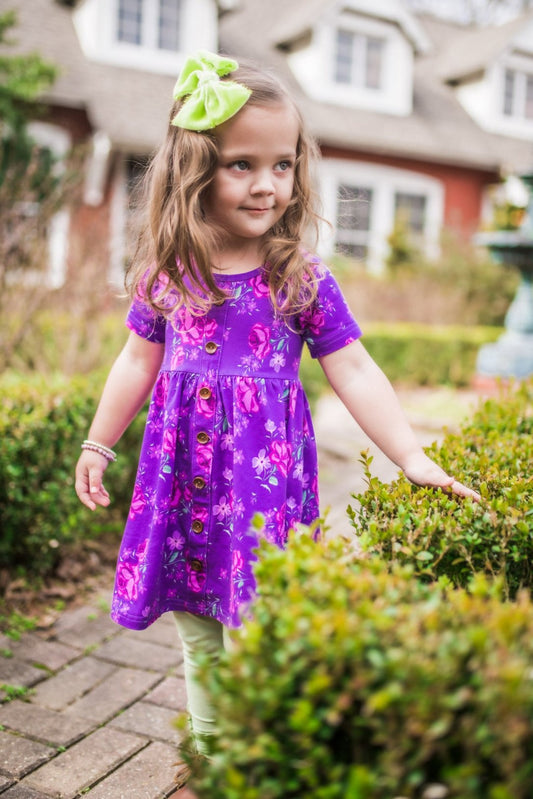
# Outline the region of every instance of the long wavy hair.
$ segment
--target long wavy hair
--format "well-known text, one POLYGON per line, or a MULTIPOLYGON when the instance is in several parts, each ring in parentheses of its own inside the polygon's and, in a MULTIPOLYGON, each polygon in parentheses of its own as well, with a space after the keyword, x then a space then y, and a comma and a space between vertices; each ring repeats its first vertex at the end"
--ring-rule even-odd
MULTIPOLYGON (((202 206, 218 165, 218 145, 216 131, 194 132, 169 124, 183 104, 181 99, 171 109, 166 139, 148 167, 141 191, 143 197, 138 206, 145 209, 145 218, 135 253, 126 275, 126 285, 131 296, 142 296, 156 312, 169 316, 181 306, 186 306, 191 313, 202 314, 228 297, 217 283, 212 272, 213 255, 220 243, 220 233, 204 217, 202 206)), ((252 64, 241 62, 237 70, 223 78, 237 81, 252 90, 247 105, 264 106, 285 103, 294 109, 299 125, 292 198, 283 216, 265 235, 264 260, 272 301, 276 310, 285 316, 298 313, 310 305, 316 295, 316 278, 309 259, 301 244, 303 237, 314 231, 316 241, 320 217, 315 210, 315 198, 311 178, 311 163, 319 150, 306 132, 301 114, 287 91, 275 76, 252 64)))

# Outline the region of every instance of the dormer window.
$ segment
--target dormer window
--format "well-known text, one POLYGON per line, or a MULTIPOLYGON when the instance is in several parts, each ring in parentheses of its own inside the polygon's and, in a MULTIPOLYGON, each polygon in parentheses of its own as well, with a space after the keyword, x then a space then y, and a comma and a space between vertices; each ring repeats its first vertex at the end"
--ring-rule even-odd
POLYGON ((503 112, 505 116, 520 119, 533 120, 533 75, 520 70, 507 68, 505 71, 504 84, 503 112))
POLYGON ((286 40, 280 40, 279 46, 287 49, 289 66, 307 94, 313 99, 335 106, 403 116, 411 114, 413 98, 413 69, 415 53, 425 51, 427 44, 416 20, 408 14, 399 14, 400 4, 390 3, 391 16, 377 13, 382 4, 375 2, 376 14, 367 9, 367 3, 331 4, 332 12, 319 17, 310 26, 303 17, 301 28, 295 28, 286 40))
POLYGON ((179 50, 180 36, 181 8, 181 0, 118 0, 116 36, 119 42, 161 50, 175 51, 179 50))
POLYGON ((379 90, 382 85, 383 57, 385 46, 385 39, 362 34, 343 29, 338 29, 336 36, 335 69, 335 82, 342 84, 349 84, 360 88, 375 89, 379 90))

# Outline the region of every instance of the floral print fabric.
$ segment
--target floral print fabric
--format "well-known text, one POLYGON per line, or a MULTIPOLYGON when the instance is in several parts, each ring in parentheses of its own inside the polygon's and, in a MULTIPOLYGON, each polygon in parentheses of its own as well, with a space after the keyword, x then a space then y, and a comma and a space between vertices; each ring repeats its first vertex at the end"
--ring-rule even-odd
POLYGON ((283 547, 289 529, 298 522, 309 524, 318 519, 317 456, 308 403, 297 373, 304 341, 314 357, 326 355, 357 339, 361 333, 331 273, 317 258, 313 258, 320 281, 317 301, 307 310, 288 322, 274 313, 263 268, 241 275, 216 275, 227 290, 229 298, 203 316, 194 316, 182 307, 172 323, 155 315, 143 301, 133 302, 127 320, 128 327, 143 338, 165 344, 163 363, 152 395, 128 520, 119 554, 111 616, 116 622, 133 629, 144 629, 166 611, 177 610, 213 617, 228 626, 238 626, 241 608, 250 601, 254 590, 253 566, 256 538, 251 528, 252 517, 259 512, 265 520, 264 533, 269 540, 283 547))

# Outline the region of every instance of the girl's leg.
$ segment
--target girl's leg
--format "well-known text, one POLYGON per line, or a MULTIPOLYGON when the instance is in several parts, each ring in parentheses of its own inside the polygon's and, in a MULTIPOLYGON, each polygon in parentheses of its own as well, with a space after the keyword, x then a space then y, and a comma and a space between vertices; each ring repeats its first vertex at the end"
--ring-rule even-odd
POLYGON ((188 708, 191 720, 192 729, 196 739, 198 751, 202 754, 209 754, 209 748, 207 736, 212 735, 216 732, 216 719, 214 711, 204 688, 197 680, 197 654, 207 654, 215 666, 218 661, 222 650, 229 646, 229 636, 227 631, 221 623, 214 619, 195 615, 184 612, 174 612, 174 616, 183 648, 184 666, 184 674, 187 692, 188 708))

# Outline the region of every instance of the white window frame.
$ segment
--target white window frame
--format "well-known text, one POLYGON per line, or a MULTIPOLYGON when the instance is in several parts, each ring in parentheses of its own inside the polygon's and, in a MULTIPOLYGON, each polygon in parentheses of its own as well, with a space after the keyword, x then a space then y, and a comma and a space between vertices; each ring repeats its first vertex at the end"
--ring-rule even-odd
POLYGON ((179 24, 177 35, 177 46, 173 48, 162 48, 159 40, 161 16, 161 0, 141 0, 142 12, 140 26, 140 40, 136 42, 129 42, 119 37, 120 29, 120 7, 122 2, 137 2, 137 0, 113 0, 115 10, 114 27, 115 41, 118 47, 123 45, 146 48, 154 51, 173 52, 178 52, 181 48, 183 36, 184 0, 174 0, 178 5, 179 24))
POLYGON ((400 197, 407 198, 409 207, 410 200, 423 200, 423 207, 422 228, 414 227, 411 223, 410 219, 407 220, 407 232, 413 239, 417 239, 424 234, 427 216, 427 194, 424 192, 420 192, 399 190, 395 190, 394 195, 394 207, 395 219, 397 218, 399 211, 398 206, 400 197))
MULTIPOLYGON (((526 75, 533 75, 533 54, 509 52, 493 64, 479 79, 470 81, 460 85, 456 89, 457 97, 463 106, 482 128, 494 133, 532 141, 533 133, 533 118, 528 118, 518 113, 519 101, 515 99, 513 90, 513 101, 512 114, 504 113, 504 107, 505 87, 507 70, 526 75)), ((521 92, 522 102, 525 98, 525 78, 521 92)))
POLYGON ((527 109, 526 105, 527 101, 528 83, 531 87, 530 91, 533 93, 533 63, 530 71, 515 68, 507 65, 504 69, 503 84, 502 112, 505 117, 512 119, 527 121, 533 124, 533 101, 530 114, 527 114, 527 109), (509 112, 506 111, 505 104, 505 91, 507 83, 507 75, 512 74, 512 86, 511 107, 509 112))
POLYGON ((216 51, 218 47, 218 27, 216 3, 212 0, 181 0, 179 46, 177 50, 160 49, 158 41, 159 0, 143 0, 146 10, 143 16, 141 44, 118 40, 118 18, 119 0, 86 0, 77 5, 73 13, 73 19, 78 37, 86 57, 92 60, 116 66, 137 69, 148 72, 175 76, 179 72, 186 54, 200 48, 216 51))
POLYGON ((343 184, 372 190, 372 206, 370 210, 370 229, 366 231, 355 231, 357 242, 366 245, 368 249, 366 264, 368 271, 377 274, 383 273, 389 249, 387 240, 395 224, 395 197, 397 193, 424 195, 426 199, 426 210, 424 230, 420 237, 420 244, 425 254, 430 258, 438 257, 440 235, 444 219, 444 187, 438 179, 429 176, 395 167, 326 157, 321 162, 318 177, 324 216, 332 225, 322 225, 319 249, 322 256, 328 258, 335 253, 337 240, 342 239, 337 224, 338 187, 343 184))
POLYGON ((351 108, 361 108, 383 113, 407 116, 412 112, 414 54, 413 45, 399 26, 390 21, 357 13, 352 10, 333 14, 314 28, 309 45, 299 48, 288 54, 289 64, 296 77, 309 95, 320 101, 351 108), (381 65, 380 86, 376 88, 336 81, 337 39, 339 29, 358 37, 383 41, 381 65))
POLYGON ((335 250, 338 251, 345 247, 351 247, 364 248, 367 252, 367 258, 369 251, 369 241, 373 222, 372 218, 373 212, 374 190, 372 186, 360 184, 354 186, 354 181, 342 180, 337 185, 337 201, 335 217, 336 236, 335 237, 335 250), (344 202, 349 203, 353 201, 360 207, 368 201, 368 206, 365 221, 368 221, 368 226, 361 226, 350 228, 343 227, 340 223, 343 212, 342 208, 344 202), (344 188, 362 195, 351 198, 345 200, 341 195, 344 188), (364 193, 368 195, 368 200, 364 197, 364 193))
POLYGON ((333 80, 338 85, 350 86, 369 91, 382 91, 386 55, 387 41, 384 36, 378 36, 346 29, 340 25, 336 30, 335 35, 333 66, 333 80), (350 61, 351 69, 347 80, 340 80, 339 75, 339 37, 342 35, 349 37, 350 61), (369 84, 369 47, 371 42, 377 42, 380 46, 379 80, 377 85, 369 84))

